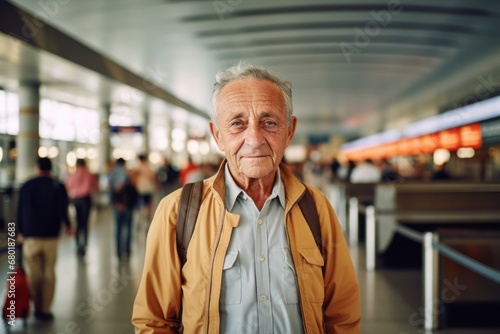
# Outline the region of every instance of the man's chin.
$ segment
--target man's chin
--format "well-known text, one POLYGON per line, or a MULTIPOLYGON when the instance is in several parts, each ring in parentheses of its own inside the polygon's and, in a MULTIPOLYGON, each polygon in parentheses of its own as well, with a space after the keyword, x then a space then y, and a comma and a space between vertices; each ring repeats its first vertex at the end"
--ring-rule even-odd
POLYGON ((264 164, 250 165, 252 164, 244 164, 240 166, 240 173, 244 175, 245 177, 253 179, 259 179, 264 178, 268 176, 274 172, 274 168, 271 166, 267 166, 264 164))

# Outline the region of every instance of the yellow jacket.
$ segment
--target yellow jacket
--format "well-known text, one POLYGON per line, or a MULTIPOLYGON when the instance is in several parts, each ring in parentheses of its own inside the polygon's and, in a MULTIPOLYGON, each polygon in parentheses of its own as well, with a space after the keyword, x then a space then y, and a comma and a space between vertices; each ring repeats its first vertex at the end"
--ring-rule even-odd
MULTIPOLYGON (((164 198, 156 211, 148 234, 143 274, 134 305, 132 320, 136 333, 181 333, 178 320, 182 302, 182 320, 184 333, 220 333, 219 303, 224 259, 233 228, 239 224, 239 216, 228 212, 224 206, 225 187, 223 163, 218 173, 204 182, 202 200, 197 223, 187 253, 187 261, 182 269, 176 247, 176 221, 180 196, 179 190, 164 198)), ((285 222, 296 273, 305 333, 358 333, 361 319, 359 288, 346 243, 336 217, 329 202, 319 190, 308 186, 317 207, 321 224, 322 254, 318 250, 311 231, 297 203, 305 191, 304 185, 282 164, 280 169, 286 195, 285 222)))

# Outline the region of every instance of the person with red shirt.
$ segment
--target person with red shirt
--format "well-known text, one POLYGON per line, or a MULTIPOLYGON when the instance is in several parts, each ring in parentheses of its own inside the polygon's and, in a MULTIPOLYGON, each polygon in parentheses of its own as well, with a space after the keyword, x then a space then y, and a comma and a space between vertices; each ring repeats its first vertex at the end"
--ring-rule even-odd
POLYGON ((91 198, 94 191, 98 191, 99 189, 97 178, 88 170, 84 159, 77 159, 75 172, 67 177, 66 185, 71 201, 75 208, 76 212, 77 227, 76 229, 75 238, 77 250, 77 254, 81 256, 85 255, 88 239, 88 223, 92 202, 91 198))

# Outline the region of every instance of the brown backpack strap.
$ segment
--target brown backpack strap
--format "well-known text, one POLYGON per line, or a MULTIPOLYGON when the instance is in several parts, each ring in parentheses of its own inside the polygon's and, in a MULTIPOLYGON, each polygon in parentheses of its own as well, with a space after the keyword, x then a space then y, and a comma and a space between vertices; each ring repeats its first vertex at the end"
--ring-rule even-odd
POLYGON ((320 225, 319 218, 316 206, 312 196, 306 186, 305 194, 301 198, 298 203, 303 215, 306 220, 313 235, 316 243, 321 253, 322 251, 322 242, 320 225))
POLYGON ((185 263, 187 258, 187 249, 195 227, 198 214, 201 203, 202 192, 203 188, 203 181, 199 181, 195 183, 189 183, 183 186, 180 199, 177 221, 176 230, 177 248, 182 267, 185 263))

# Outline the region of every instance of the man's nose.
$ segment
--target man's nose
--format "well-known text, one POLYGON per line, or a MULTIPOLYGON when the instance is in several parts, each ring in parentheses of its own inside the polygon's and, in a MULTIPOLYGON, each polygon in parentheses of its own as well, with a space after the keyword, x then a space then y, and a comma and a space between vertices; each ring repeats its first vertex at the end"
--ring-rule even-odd
POLYGON ((256 148, 261 146, 264 142, 264 138, 262 130, 259 123, 257 122, 250 122, 246 130, 245 137, 245 142, 252 147, 256 148))

